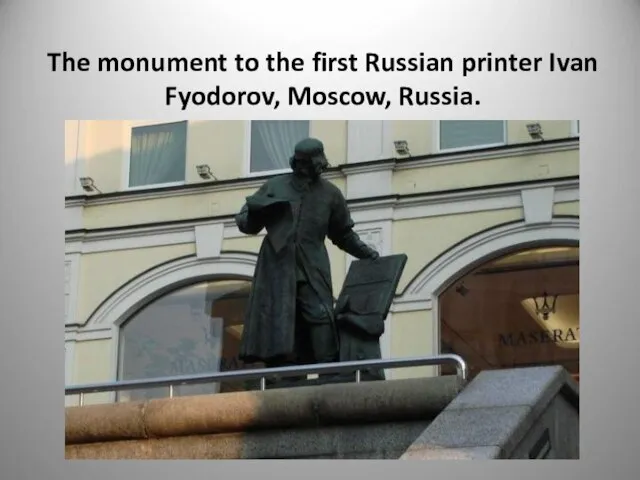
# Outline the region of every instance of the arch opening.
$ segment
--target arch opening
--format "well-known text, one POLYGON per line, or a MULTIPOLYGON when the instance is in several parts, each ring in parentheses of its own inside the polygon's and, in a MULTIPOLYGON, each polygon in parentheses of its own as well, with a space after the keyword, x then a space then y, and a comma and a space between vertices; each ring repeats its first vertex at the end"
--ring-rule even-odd
MULTIPOLYGON (((88 331, 109 329, 112 348, 112 380, 129 380, 230 370, 249 367, 236 360, 242 329, 242 321, 249 295, 256 262, 255 254, 244 252, 222 252, 221 257, 201 259, 194 256, 183 257, 157 266, 132 279, 113 292, 90 316, 85 326, 88 331)), ((176 396, 247 389, 254 386, 237 382, 224 383, 217 385, 187 386, 175 386, 172 392, 176 396)), ((115 396, 116 400, 139 400, 167 396, 167 388, 121 392, 115 396)))
MULTIPOLYGON (((251 279, 234 276, 225 277, 220 275, 207 279, 195 279, 189 283, 178 286, 147 302, 132 315, 119 322, 118 341, 118 380, 131 380, 209 373, 247 368, 238 358, 244 316, 251 288, 251 279)), ((209 394, 257 388, 253 381, 245 382, 226 382, 198 385, 180 385, 173 388, 174 396, 209 394)), ((118 395, 119 401, 142 400, 167 397, 167 387, 128 391, 118 395)))
MULTIPOLYGON (((502 251, 452 278, 437 295, 440 351, 444 353, 457 353, 468 361, 471 378, 483 370, 557 364, 562 365, 579 381, 580 324, 579 319, 579 244, 568 241, 542 241, 533 245, 519 246, 507 252, 502 251)), ((448 368, 443 367, 440 374, 451 374, 448 368)))

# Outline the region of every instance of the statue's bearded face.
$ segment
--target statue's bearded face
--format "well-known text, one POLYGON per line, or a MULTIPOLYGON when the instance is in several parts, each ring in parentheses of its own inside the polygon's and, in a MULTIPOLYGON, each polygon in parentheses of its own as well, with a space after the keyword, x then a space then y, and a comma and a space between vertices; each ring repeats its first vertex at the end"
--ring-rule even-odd
POLYGON ((295 163, 295 167, 294 171, 299 175, 315 180, 319 178, 324 171, 328 168, 328 164, 326 160, 323 156, 319 156, 313 158, 297 159, 295 163))

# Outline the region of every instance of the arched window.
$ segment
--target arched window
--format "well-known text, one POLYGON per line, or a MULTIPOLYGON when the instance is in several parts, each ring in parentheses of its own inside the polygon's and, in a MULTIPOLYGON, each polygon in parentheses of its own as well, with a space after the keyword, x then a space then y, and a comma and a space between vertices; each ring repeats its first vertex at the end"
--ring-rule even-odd
MULTIPOLYGON (((234 370, 244 367, 238 357, 243 320, 251 285, 251 280, 222 280, 218 279, 193 284, 173 291, 149 303, 121 325, 119 343, 119 380, 129 380, 234 370)), ((226 382, 211 384, 174 386, 174 396, 206 394, 255 388, 252 382, 226 382)), ((168 397, 167 387, 125 392, 119 395, 119 400, 135 400, 168 397)))
MULTIPOLYGON (((445 353, 457 353, 468 361, 472 377, 484 369, 513 368, 544 365, 562 365, 578 380, 580 335, 579 312, 579 247, 547 246, 518 251, 487 262, 452 283, 438 299, 439 308, 441 351, 445 353)), ((442 374, 453 373, 443 367, 442 374)))

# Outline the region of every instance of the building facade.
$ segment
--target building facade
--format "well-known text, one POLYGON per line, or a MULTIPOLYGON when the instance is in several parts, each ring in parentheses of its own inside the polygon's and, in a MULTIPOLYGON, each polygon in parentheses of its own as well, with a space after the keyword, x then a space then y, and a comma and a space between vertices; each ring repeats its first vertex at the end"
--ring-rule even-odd
MULTIPOLYGON (((243 314, 261 238, 240 234, 232 217, 268 176, 287 171, 293 143, 308 135, 323 140, 332 169, 325 175, 345 193, 360 236, 382 254, 405 253, 409 257, 380 343, 384 357, 401 357, 456 352, 469 362, 472 374, 484 369, 559 363, 579 378, 579 123, 575 121, 488 121, 115 121, 67 121, 65 132, 66 196, 65 273, 65 380, 67 385, 243 368, 237 357, 243 314), (527 125, 538 122, 544 138, 533 138, 527 125)), ((352 258, 328 243, 336 297, 352 258)), ((249 385, 220 385, 176 388, 176 395, 249 388, 249 385)), ((392 378, 446 373, 446 369, 427 367, 389 371, 392 378)), ((122 399, 167 396, 165 391, 143 391, 121 394, 122 399)), ((85 403, 113 401, 111 394, 87 395, 85 403)))

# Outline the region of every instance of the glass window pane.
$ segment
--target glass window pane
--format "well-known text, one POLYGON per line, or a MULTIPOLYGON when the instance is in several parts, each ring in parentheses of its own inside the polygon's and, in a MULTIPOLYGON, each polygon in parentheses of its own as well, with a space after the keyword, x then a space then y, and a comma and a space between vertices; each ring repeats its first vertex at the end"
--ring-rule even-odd
POLYGON ((132 128, 129 176, 129 186, 132 187, 185 181, 186 166, 187 122, 180 122, 132 128))
POLYGON ((440 150, 464 148, 480 147, 505 143, 505 128, 504 121, 440 121, 440 150))
POLYGON ((309 121, 251 121, 250 171, 254 173, 285 169, 289 168, 289 160, 292 155, 295 144, 299 141, 309 136, 309 121))
MULTIPOLYGON (((219 280, 195 284, 172 292, 150 303, 123 324, 120 333, 119 356, 119 379, 132 380, 168 376, 198 374, 239 369, 244 365, 237 359, 244 314, 251 284, 249 280, 219 280)), ((220 384, 174 386, 174 396, 208 394, 239 389, 254 388, 253 382, 227 382, 220 384)), ((168 387, 124 392, 121 398, 130 400, 168 397, 168 387)))
MULTIPOLYGON (((471 376, 488 369, 501 369, 545 365, 562 365, 578 379, 579 373, 580 329, 579 304, 579 247, 549 246, 516 252, 488 262, 459 279, 439 297, 442 350, 459 354, 468 362, 471 376)), ((444 367, 442 374, 455 374, 455 370, 444 367)))

